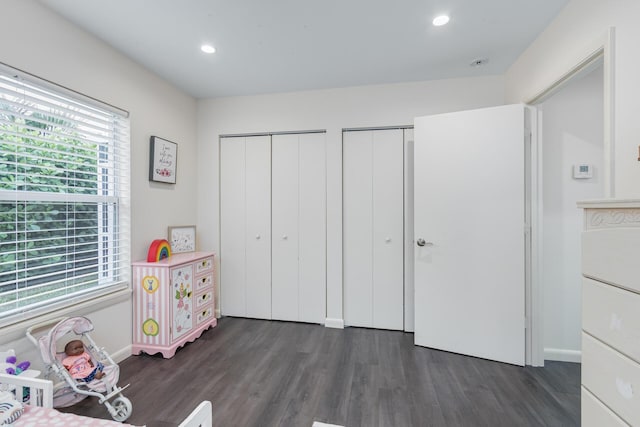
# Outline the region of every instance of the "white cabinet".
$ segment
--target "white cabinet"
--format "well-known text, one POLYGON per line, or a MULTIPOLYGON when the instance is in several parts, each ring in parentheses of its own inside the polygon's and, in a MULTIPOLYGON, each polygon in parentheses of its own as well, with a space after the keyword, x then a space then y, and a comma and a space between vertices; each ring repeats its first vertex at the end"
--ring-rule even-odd
POLYGON ((220 191, 221 245, 220 269, 221 277, 221 311, 224 315, 270 319, 271 313, 271 145, 269 136, 242 137, 222 138, 220 143, 221 165, 220 177, 221 185, 220 191))
POLYGON ((220 193, 221 219, 221 311, 223 315, 320 323, 324 323, 326 315, 326 161, 324 133, 306 133, 241 137, 223 137, 220 142, 221 166, 220 193))
POLYGON ((273 135, 272 143, 272 319, 289 320, 324 324, 326 313, 326 153, 324 133, 273 135))
POLYGON ((621 425, 640 425, 640 329, 640 264, 638 260, 640 245, 640 201, 628 200, 609 200, 579 203, 585 210, 582 246, 583 299, 582 338, 582 385, 583 391, 582 426, 621 425))
POLYGON ((404 293, 404 222, 404 138, 402 129, 345 131, 343 135, 343 235, 344 313, 345 325, 402 330, 404 317, 403 305, 404 293))

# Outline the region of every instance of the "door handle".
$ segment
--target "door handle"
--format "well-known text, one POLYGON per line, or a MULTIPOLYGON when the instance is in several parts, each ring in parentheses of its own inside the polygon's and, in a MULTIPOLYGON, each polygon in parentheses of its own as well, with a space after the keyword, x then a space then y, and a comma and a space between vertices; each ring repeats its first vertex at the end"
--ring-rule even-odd
POLYGON ((425 246, 432 246, 435 245, 431 242, 426 242, 424 239, 420 238, 416 241, 416 242, 418 246, 422 247, 425 246))

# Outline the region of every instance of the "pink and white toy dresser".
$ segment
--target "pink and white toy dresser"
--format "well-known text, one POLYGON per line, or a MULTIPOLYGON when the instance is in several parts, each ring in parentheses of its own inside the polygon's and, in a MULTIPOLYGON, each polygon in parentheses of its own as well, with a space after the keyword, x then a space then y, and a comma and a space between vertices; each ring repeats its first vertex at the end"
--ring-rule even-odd
POLYGON ((194 341, 207 329, 217 325, 214 307, 215 284, 214 263, 214 253, 208 252, 178 253, 157 262, 140 261, 132 263, 133 271, 133 341, 132 352, 136 355, 142 352, 149 354, 161 353, 165 359, 173 357, 177 349, 186 343, 194 341))

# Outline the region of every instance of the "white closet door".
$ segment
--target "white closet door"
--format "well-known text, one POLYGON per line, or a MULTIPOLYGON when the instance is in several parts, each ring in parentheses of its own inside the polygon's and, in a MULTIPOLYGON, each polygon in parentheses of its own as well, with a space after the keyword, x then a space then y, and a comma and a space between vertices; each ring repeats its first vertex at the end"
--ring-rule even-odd
POLYGON ((394 329, 403 329, 403 162, 403 130, 347 131, 343 135, 343 233, 344 317, 346 325, 394 329))
POLYGON ((373 274, 373 250, 372 229, 373 225, 371 208, 373 196, 372 192, 373 156, 371 132, 365 131, 343 132, 343 276, 344 298, 344 317, 345 325, 373 327, 373 314, 372 310, 373 298, 372 286, 373 274))
POLYGON ((403 170, 404 157, 403 142, 403 131, 399 129, 374 131, 372 134, 373 140, 372 210, 373 226, 373 275, 372 292, 373 328, 402 330, 404 319, 404 285, 403 281, 404 271, 404 238, 403 227, 404 223, 403 194, 404 175, 403 170))
POLYGON ((413 241, 414 231, 414 178, 413 162, 414 154, 414 129, 404 129, 404 136, 404 240, 404 330, 410 332, 414 332, 414 245, 413 241))
POLYGON ((272 315, 274 319, 299 321, 299 291, 298 287, 299 279, 298 254, 299 204, 299 135, 273 135, 272 140, 272 230, 273 234, 272 247, 272 315))
POLYGON ((324 323, 326 315, 326 174, 325 134, 321 133, 307 134, 274 135, 272 141, 272 237, 272 313, 274 319, 324 323))
POLYGON ((246 189, 246 226, 245 242, 246 248, 246 317, 266 319, 271 319, 271 151, 270 136, 246 137, 245 169, 246 189))
POLYGON ((221 301, 220 309, 223 315, 236 316, 246 316, 246 282, 245 273, 246 269, 245 248, 245 137, 241 138, 221 138, 220 143, 220 181, 221 255, 220 259, 221 301))
POLYGON ((319 323, 324 324, 326 317, 326 140, 326 133, 300 134, 299 147, 299 240, 298 244, 299 268, 299 320, 305 322, 319 323))

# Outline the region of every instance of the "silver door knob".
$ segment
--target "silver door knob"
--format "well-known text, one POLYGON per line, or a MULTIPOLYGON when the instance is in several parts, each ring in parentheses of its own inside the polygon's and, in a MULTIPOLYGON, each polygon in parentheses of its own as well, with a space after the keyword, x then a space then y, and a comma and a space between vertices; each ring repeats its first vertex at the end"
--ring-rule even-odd
POLYGON ((287 240, 288 238, 288 236, 287 235, 283 235, 282 238, 283 240, 287 240))
POLYGON ((422 247, 425 246, 433 246, 433 243, 431 242, 426 242, 424 239, 420 238, 416 241, 416 242, 418 246, 422 247))
POLYGON ((258 241, 261 237, 258 233, 255 237, 258 241))
POLYGON ((387 243, 391 242, 391 237, 387 237, 385 240, 386 243, 387 241, 387 243))

